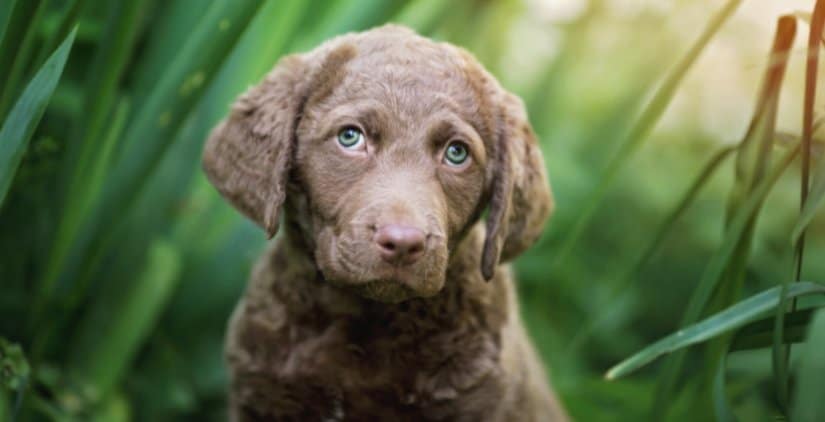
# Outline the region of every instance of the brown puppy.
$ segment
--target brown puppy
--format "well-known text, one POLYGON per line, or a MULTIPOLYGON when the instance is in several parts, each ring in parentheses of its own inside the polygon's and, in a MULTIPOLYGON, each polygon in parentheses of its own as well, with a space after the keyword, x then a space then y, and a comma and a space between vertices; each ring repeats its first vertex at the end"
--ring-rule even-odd
POLYGON ((440 420, 549 421, 567 418, 545 382, 546 374, 522 327, 510 270, 499 263, 512 259, 536 241, 553 203, 539 149, 520 100, 503 90, 469 53, 450 45, 432 42, 401 27, 387 26, 334 38, 309 53, 285 57, 268 76, 236 101, 230 116, 214 130, 204 149, 204 168, 210 180, 231 203, 273 236, 278 229, 280 209, 284 209, 284 230, 278 241, 261 259, 230 322, 226 351, 232 378, 230 404, 231 420, 440 420))

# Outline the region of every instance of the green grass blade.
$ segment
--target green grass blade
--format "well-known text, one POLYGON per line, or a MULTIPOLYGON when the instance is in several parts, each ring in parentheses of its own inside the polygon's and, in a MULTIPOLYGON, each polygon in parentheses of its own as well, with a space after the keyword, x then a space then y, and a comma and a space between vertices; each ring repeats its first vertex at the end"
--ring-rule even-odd
POLYGON ((205 87, 216 73, 220 65, 232 49, 246 26, 263 3, 253 0, 238 1, 221 1, 211 3, 209 10, 176 59, 165 72, 153 91, 141 106, 141 110, 127 129, 123 144, 123 150, 108 183, 101 205, 103 209, 102 220, 97 223, 105 225, 126 209, 147 178, 152 169, 156 166, 184 118, 201 97, 205 87))
MULTIPOLYGON (((73 170, 82 174, 73 174, 73 183, 81 183, 88 178, 81 172, 92 164, 94 153, 99 147, 101 136, 114 104, 118 85, 126 70, 126 66, 134 53, 133 49, 137 39, 143 13, 150 4, 149 0, 137 0, 133 1, 112 3, 112 9, 108 18, 101 45, 97 50, 91 66, 86 73, 83 107, 85 111, 75 123, 72 136, 64 160, 74 165, 73 170)), ((75 193, 69 186, 69 199, 75 193)))
POLYGON ((50 52, 59 41, 65 37, 76 23, 79 14, 85 4, 85 0, 69 0, 64 7, 64 11, 61 13, 60 22, 56 29, 48 35, 47 39, 42 44, 34 63, 40 63, 45 60, 46 55, 50 52))
MULTIPOLYGON (((779 17, 762 85, 751 122, 737 157, 736 168, 736 181, 730 196, 726 218, 726 224, 766 174, 769 165, 771 153, 774 146, 776 118, 782 86, 791 48, 796 34, 796 18, 787 15, 779 17)), ((725 306, 738 298, 744 281, 754 233, 755 219, 748 226, 744 235, 734 254, 726 271, 714 304, 716 308, 725 306)), ((714 354, 723 353, 719 345, 710 345, 709 350, 712 360, 714 354)), ((780 334, 776 346, 781 348, 780 334)))
POLYGON ((814 422, 821 421, 825 411, 825 401, 822 394, 825 389, 825 346, 825 309, 817 311, 808 331, 808 338, 803 348, 797 373, 796 397, 794 397, 791 420, 799 422, 814 422))
POLYGON ((3 202, 32 135, 61 76, 75 37, 74 30, 69 35, 40 69, 27 86, 8 116, 0 130, 0 207, 3 202))
MULTIPOLYGON (((771 316, 751 323, 739 330, 734 337, 731 347, 731 351, 747 350, 771 347, 774 345, 775 324, 775 316, 771 316)), ((806 332, 807 327, 813 314, 817 308, 825 306, 824 302, 815 307, 798 310, 785 315, 783 327, 783 335, 782 344, 797 343, 803 340, 806 332)))
MULTIPOLYGON (((818 0, 814 8, 809 34, 808 49, 806 64, 806 78, 803 104, 802 151, 801 177, 800 184, 800 212, 804 210, 808 197, 810 181, 811 154, 813 133, 816 125, 814 110, 818 75, 817 74, 820 48, 819 44, 825 28, 825 0, 818 0)), ((805 236, 803 228, 796 240, 796 257, 795 280, 799 280, 801 276, 805 246, 805 236)))
MULTIPOLYGON (((815 218, 825 196, 825 160, 823 160, 816 170, 816 173, 813 178, 814 179, 808 193, 808 199, 804 207, 801 208, 800 214, 796 221, 791 237, 792 243, 795 243, 808 227, 813 219, 815 218)), ((818 118, 813 125, 813 132, 815 132, 825 125, 825 118, 818 118)), ((813 142, 822 143, 814 140, 813 142)), ((797 137, 797 140, 802 138, 797 137)))
POLYGON ((811 157, 811 145, 814 129, 814 110, 817 84, 818 62, 820 51, 819 41, 823 36, 825 28, 825 1, 819 0, 815 6, 811 21, 808 44, 808 51, 806 63, 806 74, 803 110, 802 145, 801 208, 800 217, 793 230, 792 240, 801 250, 805 230, 825 196, 825 160, 821 161, 816 182, 809 192, 809 185, 811 157))
MULTIPOLYGON (((737 150, 737 146, 730 146, 723 149, 714 154, 699 173, 677 204, 658 226, 656 233, 651 241, 630 269, 626 271, 622 277, 612 282, 608 295, 614 303, 620 299, 619 295, 634 279, 660 248, 677 221, 695 201, 698 196, 711 178, 730 155, 737 150)), ((596 329, 610 318, 611 312, 607 311, 599 313, 589 318, 571 341, 569 349, 572 353, 578 353, 579 349, 585 345, 588 339, 596 329)), ((606 303, 604 308, 613 308, 612 304, 606 303)))
MULTIPOLYGON (((800 145, 801 153, 800 204, 800 212, 804 210, 808 197, 810 173, 811 151, 811 140, 813 132, 814 118, 813 112, 816 83, 816 72, 818 61, 819 39, 825 20, 825 2, 819 0, 814 10, 814 17, 810 28, 808 53, 806 71, 806 81, 803 108, 803 121, 802 136, 800 145)), ((790 354, 790 347, 783 344, 784 335, 783 330, 785 325, 783 321, 787 307, 783 299, 776 311, 775 320, 774 342, 772 350, 772 362, 778 402, 781 409, 787 409, 789 392, 788 362, 790 354)), ((805 247, 804 231, 795 241, 794 252, 794 270, 793 281, 800 281, 805 247)), ((797 301, 793 300, 791 306, 791 310, 795 309, 797 301)), ((783 281, 782 287, 786 289, 787 281, 783 281)))
MULTIPOLYGON (((723 311, 712 316, 700 322, 689 326, 661 339, 614 366, 605 375, 607 379, 612 380, 626 375, 646 365, 659 357, 710 339, 741 327, 770 311, 780 303, 781 287, 777 286, 744 300, 723 311)), ((784 297, 790 298, 813 294, 825 294, 825 286, 816 283, 800 282, 789 287, 784 297)))
POLYGON ((158 240, 150 246, 142 273, 125 286, 111 287, 108 295, 101 295, 79 326, 77 338, 73 341, 70 367, 74 376, 87 387, 93 402, 104 398, 120 380, 154 326, 174 290, 182 265, 180 254, 168 241, 158 240))
POLYGON ((199 156, 208 132, 222 116, 226 115, 229 105, 237 95, 250 85, 259 81, 262 77, 285 52, 290 41, 299 30, 298 22, 307 11, 308 2, 301 0, 289 0, 281 2, 267 2, 253 20, 224 64, 197 108, 176 136, 173 146, 165 153, 162 161, 152 175, 130 213, 128 225, 136 229, 132 237, 139 242, 148 241, 154 232, 167 230, 170 225, 168 210, 176 208, 176 204, 187 203, 192 179, 200 170, 199 160, 192 158, 199 156))
POLYGON ((88 175, 88 182, 86 202, 90 201, 93 196, 100 192, 106 179, 106 174, 110 171, 112 162, 116 148, 124 130, 129 113, 131 110, 129 99, 122 99, 117 104, 110 118, 110 124, 107 133, 102 137, 102 141, 97 152, 97 156, 93 163, 90 163, 88 175))
POLYGON ((712 396, 716 420, 722 422, 735 422, 739 420, 734 413, 728 399, 726 388, 727 350, 728 342, 726 342, 724 349, 724 353, 721 354, 720 359, 716 366, 716 371, 713 380, 712 396))
POLYGON ((391 21, 408 26, 420 33, 425 34, 432 32, 447 9, 453 3, 443 0, 417 0, 409 2, 391 21))
MULTIPOLYGON (((770 188, 762 194, 756 193, 768 170, 770 155, 774 143, 776 118, 781 90, 790 50, 796 31, 796 20, 789 16, 782 16, 779 20, 765 75, 751 122, 738 150, 736 169, 736 181, 729 200, 725 221, 729 229, 734 224, 733 220, 738 219, 737 233, 730 238, 726 232, 725 242, 731 242, 723 260, 716 261, 718 273, 709 278, 703 277, 688 306, 682 325, 693 323, 705 309, 711 312, 724 308, 734 302, 740 295, 750 254, 751 246, 759 210, 770 188), (753 206, 752 210, 745 211, 749 203, 753 206), (718 292, 711 301, 711 293, 718 292)), ((661 386, 656 392, 653 409, 653 419, 664 418, 671 392, 679 372, 684 354, 680 352, 667 362, 661 377, 661 386)), ((728 339, 721 339, 708 344, 706 360, 717 363, 728 339)), ((786 156, 785 165, 789 164, 798 151, 798 147, 786 156)), ((717 368, 709 366, 707 375, 710 380, 716 375, 717 368)))
MULTIPOLYGON (((131 107, 128 99, 121 99, 110 117, 111 123, 96 154, 95 160, 85 172, 87 182, 81 193, 73 197, 70 209, 77 212, 81 215, 88 211, 92 201, 101 191, 106 179, 106 175, 111 167, 115 151, 124 130, 131 107)), ((82 284, 77 288, 72 290, 69 294, 64 296, 64 309, 73 310, 83 298, 88 284, 82 284)), ((90 280, 81 280, 81 283, 88 283, 90 280)), ((59 235, 65 233, 58 232, 59 235)))
POLYGON ((308 10, 308 2, 301 0, 290 0, 286 1, 266 3, 244 33, 232 53, 227 59, 198 109, 195 118, 200 125, 192 136, 192 141, 198 143, 198 148, 216 122, 227 113, 229 104, 247 87, 261 80, 264 74, 269 71, 277 61, 287 50, 289 43, 300 30, 298 24, 301 18, 308 10))
POLYGON ((575 244, 581 236, 615 178, 629 158, 642 144, 669 104, 682 80, 706 46, 722 26, 738 7, 742 0, 729 0, 714 16, 704 30, 685 55, 667 75, 628 133, 622 140, 618 151, 608 164, 596 188, 589 194, 581 211, 574 222, 556 255, 555 264, 566 262, 575 244))
POLYGON ((131 77, 134 89, 134 104, 136 108, 140 108, 145 97, 157 84, 158 76, 164 73, 180 52, 181 48, 193 33, 209 8, 202 7, 203 3, 198 0, 172 0, 158 4, 158 16, 151 26, 152 30, 146 34, 145 46, 140 59, 134 65, 131 77))
POLYGON ((0 46, 2 43, 8 24, 10 18, 17 1, 18 0, 5 0, 0 6, 0 46))
MULTIPOLYGON (((57 272, 59 263, 63 261, 79 231, 84 217, 89 213, 90 204, 100 192, 99 185, 104 178, 96 179, 95 171, 112 159, 115 145, 104 145, 106 125, 110 125, 119 82, 122 78, 134 49, 142 14, 148 4, 147 0, 112 3, 104 38, 88 71, 84 92, 83 107, 85 111, 75 123, 63 157, 63 178, 62 193, 63 211, 56 226, 56 233, 45 262, 44 279, 54 278, 57 272), (109 151, 106 156, 101 151, 109 151)), ((118 142, 120 138, 114 138, 112 142, 118 142)))
POLYGON ((314 26, 314 30, 308 31, 295 41, 294 47, 295 51, 305 51, 311 49, 318 43, 331 37, 351 31, 365 29, 383 22, 396 11, 398 2, 383 0, 351 0, 349 1, 333 1, 330 9, 324 12, 320 22, 314 26))
MULTIPOLYGON (((103 231, 110 233, 119 216, 124 215, 140 191, 171 142, 185 118, 202 96, 205 86, 209 83, 251 19, 264 3, 254 0, 233 1, 223 0, 211 2, 206 14, 172 63, 167 68, 156 85, 138 108, 138 112, 127 127, 119 152, 102 193, 97 199, 93 212, 88 214, 83 222, 77 239, 71 239, 70 246, 65 247, 50 257, 39 286, 38 297, 32 317, 33 324, 37 325, 44 306, 53 294, 54 287, 61 273, 76 274, 77 267, 65 267, 70 249, 88 258, 87 263, 100 258, 99 249, 85 254, 90 248, 99 248, 103 242, 98 236, 103 231)), ((82 265, 73 260, 71 265, 82 265)))
MULTIPOLYGON (((744 237, 767 196, 776 182, 795 158, 799 151, 798 147, 787 152, 779 163, 766 177, 746 200, 731 221, 726 230, 721 247, 712 257, 707 265, 699 282, 689 302, 681 323, 682 327, 691 324, 697 320, 706 306, 712 294, 725 274, 733 257, 739 248, 744 237)), ((662 409, 681 369, 685 354, 681 351, 674 354, 665 365, 660 378, 660 386, 656 391, 656 396, 654 409, 662 409)))
POLYGON ((741 205, 743 198, 749 194, 764 176, 770 161, 770 154, 774 145, 776 116, 782 86, 791 48, 796 34, 796 19, 791 16, 781 16, 778 21, 772 48, 768 58, 768 64, 751 121, 738 153, 736 163, 736 181, 729 205, 728 219, 733 211, 741 205))
POLYGON ((4 88, 0 97, 0 119, 5 116, 15 97, 18 93, 18 87, 27 75, 27 71, 36 50, 35 43, 37 38, 40 25, 48 7, 49 2, 45 0, 41 0, 32 19, 28 24, 28 29, 26 32, 21 44, 16 49, 14 55, 13 63, 7 80, 4 81, 4 88))
MULTIPOLYGON (((39 0, 31 1, 15 1, 10 15, 0 47, 0 52, 3 56, 5 60, 0 60, 0 97, 4 95, 4 92, 10 89, 16 90, 20 86, 13 86, 10 82, 10 73, 15 61, 14 59, 24 42, 24 39, 29 32, 32 22, 40 2, 39 0)), ((2 115, 0 115, 0 120, 2 120, 2 115)))
POLYGON ((812 185, 806 202, 795 224, 792 235, 792 240, 795 244, 799 240, 804 232, 816 215, 825 198, 825 161, 824 159, 817 170, 816 176, 812 185))

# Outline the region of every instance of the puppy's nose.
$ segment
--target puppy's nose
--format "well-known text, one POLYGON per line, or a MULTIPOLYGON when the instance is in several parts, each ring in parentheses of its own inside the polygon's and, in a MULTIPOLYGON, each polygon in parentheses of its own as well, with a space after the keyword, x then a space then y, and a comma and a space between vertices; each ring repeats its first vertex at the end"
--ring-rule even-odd
POLYGON ((410 264, 419 259, 424 254, 426 236, 424 231, 414 227, 396 224, 389 224, 378 228, 375 234, 374 240, 378 246, 383 259, 388 262, 410 264))

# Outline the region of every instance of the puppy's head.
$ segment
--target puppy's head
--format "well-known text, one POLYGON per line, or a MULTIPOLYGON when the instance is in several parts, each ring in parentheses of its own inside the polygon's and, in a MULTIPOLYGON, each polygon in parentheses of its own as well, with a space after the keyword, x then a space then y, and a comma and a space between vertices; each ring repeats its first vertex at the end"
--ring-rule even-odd
POLYGON ((498 262, 511 259, 535 242, 553 205, 540 152, 521 101, 505 91, 467 52, 446 44, 435 43, 397 26, 385 26, 371 31, 334 38, 311 52, 284 58, 266 78, 235 101, 230 116, 214 129, 204 150, 204 168, 208 178, 233 205, 273 236, 278 229, 280 209, 286 202, 326 281, 349 287, 368 298, 388 302, 431 296, 443 287, 451 251, 486 210, 486 237, 478 269, 486 280, 492 277, 498 262))

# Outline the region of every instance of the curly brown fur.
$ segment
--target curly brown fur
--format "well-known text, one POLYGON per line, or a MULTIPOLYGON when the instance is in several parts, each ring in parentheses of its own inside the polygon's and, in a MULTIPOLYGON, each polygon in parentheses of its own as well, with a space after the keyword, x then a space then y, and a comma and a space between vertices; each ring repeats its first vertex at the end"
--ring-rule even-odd
POLYGON ((448 44, 436 43, 394 25, 332 39, 309 53, 284 58, 267 78, 238 99, 229 117, 214 130, 204 150, 204 168, 209 179, 234 206, 274 236, 283 208, 284 232, 255 268, 249 285, 230 322, 226 350, 231 373, 230 415, 232 420, 441 420, 542 421, 567 419, 546 383, 545 373, 521 325, 512 277, 504 262, 513 258, 534 243, 553 207, 541 154, 520 100, 507 92, 466 52, 448 44), (387 248, 378 240, 385 227, 398 226, 416 233, 416 253, 387 248), (348 126, 365 134, 359 149, 342 147, 335 135, 348 126), (444 160, 445 149, 455 141, 464 145, 470 156, 458 166, 444 160))

